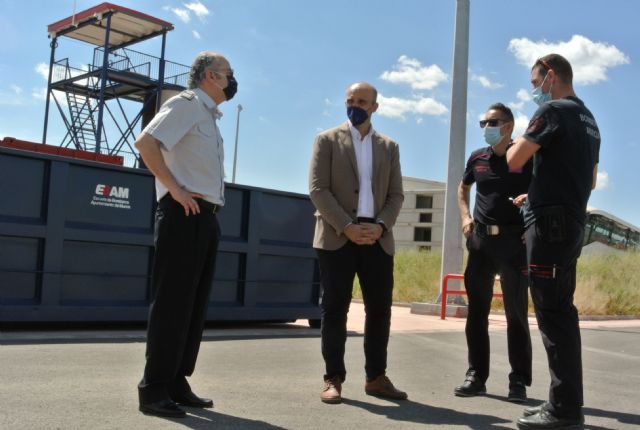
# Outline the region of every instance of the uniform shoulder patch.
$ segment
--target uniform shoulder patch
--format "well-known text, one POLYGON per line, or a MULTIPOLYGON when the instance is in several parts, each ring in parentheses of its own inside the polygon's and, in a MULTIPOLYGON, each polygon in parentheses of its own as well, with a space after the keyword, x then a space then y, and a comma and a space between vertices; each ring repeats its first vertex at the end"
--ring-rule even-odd
POLYGON ((193 91, 189 90, 185 90, 180 93, 179 96, 185 99, 190 100, 194 99, 195 95, 195 94, 193 91))

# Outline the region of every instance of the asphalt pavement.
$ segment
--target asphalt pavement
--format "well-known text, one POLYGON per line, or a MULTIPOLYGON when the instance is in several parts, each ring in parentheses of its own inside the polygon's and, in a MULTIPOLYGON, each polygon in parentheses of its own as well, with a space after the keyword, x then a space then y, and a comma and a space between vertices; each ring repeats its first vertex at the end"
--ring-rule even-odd
MULTIPOLYGON (((207 328, 195 372, 190 381, 195 392, 214 399, 214 409, 187 408, 188 416, 182 419, 166 419, 147 416, 137 411, 137 385, 144 363, 144 332, 141 327, 123 327, 103 329, 5 329, 0 331, 0 429, 250 429, 514 429, 524 406, 506 402, 509 369, 506 352, 506 327, 503 316, 493 314, 490 319, 492 359, 486 397, 462 398, 453 396, 453 388, 463 381, 466 368, 466 346, 463 319, 410 314, 407 307, 394 307, 389 353, 388 375, 397 387, 408 392, 409 401, 390 401, 367 396, 364 392, 364 362, 362 348, 363 309, 361 304, 353 303, 350 315, 346 357, 348 373, 343 389, 344 404, 327 406, 319 401, 323 370, 318 330, 308 328, 307 323, 222 325, 207 328)), ((582 321, 586 429, 637 429, 640 423, 640 319, 582 321)), ((535 322, 531 320, 534 354, 534 381, 528 392, 530 399, 525 406, 537 404, 547 398, 549 377, 545 354, 535 322)))

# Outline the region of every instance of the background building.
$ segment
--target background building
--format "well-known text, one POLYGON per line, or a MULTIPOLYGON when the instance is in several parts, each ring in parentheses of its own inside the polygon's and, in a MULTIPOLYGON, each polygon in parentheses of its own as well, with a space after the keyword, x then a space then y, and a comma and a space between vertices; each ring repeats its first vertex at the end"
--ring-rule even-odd
POLYGON ((426 250, 435 250, 440 251, 442 244, 444 217, 444 208, 446 183, 404 176, 403 185, 405 197, 401 211, 394 227, 394 235, 397 248, 403 250, 409 249, 426 250))
MULTIPOLYGON (((402 208, 394 228, 397 250, 430 250, 441 252, 442 245, 446 183, 435 181, 404 176, 403 183, 405 198, 402 208)), ((640 250, 640 228, 621 219, 605 211, 592 209, 588 211, 585 229, 584 245, 588 245, 594 242, 598 242, 612 248, 623 250, 640 250)), ((471 207, 474 204, 472 195, 471 207)))

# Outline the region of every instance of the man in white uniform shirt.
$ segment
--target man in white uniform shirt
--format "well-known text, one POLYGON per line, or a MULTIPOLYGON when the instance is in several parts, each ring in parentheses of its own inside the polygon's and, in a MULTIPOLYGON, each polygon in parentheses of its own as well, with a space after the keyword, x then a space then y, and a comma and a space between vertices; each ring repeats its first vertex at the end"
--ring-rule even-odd
POLYGON ((386 375, 388 345, 392 301, 394 240, 392 230, 403 202, 403 194, 398 145, 392 140, 376 132, 371 126, 371 115, 378 109, 376 88, 362 81, 347 88, 346 99, 348 122, 319 134, 314 145, 309 178, 310 197, 316 209, 316 226, 313 246, 318 253, 322 288, 322 352, 326 368, 321 400, 326 403, 340 403, 342 386, 346 376, 344 357, 346 337, 346 323, 355 274, 358 275, 366 311, 364 344, 366 381, 365 392, 370 395, 402 400, 408 398, 406 393, 396 389, 386 375))
POLYGON ((221 55, 213 52, 201 52, 195 59, 190 72, 189 89, 168 100, 139 136, 135 144, 143 160, 155 177, 158 204, 155 226, 155 249, 152 278, 152 292, 147 335, 146 362, 143 377, 138 386, 140 411, 146 414, 173 417, 185 417, 185 412, 179 405, 209 408, 213 406, 212 400, 201 398, 194 394, 185 378, 193 373, 200 345, 213 278, 220 231, 216 213, 224 204, 223 142, 216 123, 220 115, 218 105, 232 98, 237 90, 237 84, 228 61, 221 55))

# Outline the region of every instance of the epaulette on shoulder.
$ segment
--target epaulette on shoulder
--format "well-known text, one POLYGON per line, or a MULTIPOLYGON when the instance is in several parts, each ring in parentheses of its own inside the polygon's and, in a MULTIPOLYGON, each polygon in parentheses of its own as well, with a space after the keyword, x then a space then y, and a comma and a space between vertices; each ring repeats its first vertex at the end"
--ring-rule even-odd
POLYGON ((193 100, 195 96, 195 94, 193 91, 189 90, 184 90, 178 95, 181 97, 188 100, 193 100))

